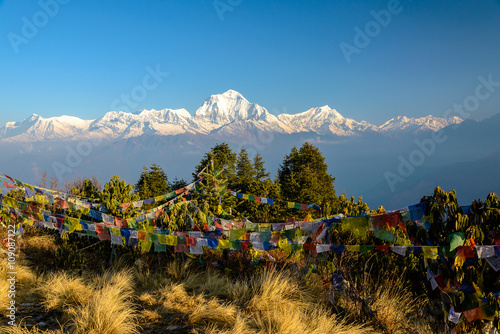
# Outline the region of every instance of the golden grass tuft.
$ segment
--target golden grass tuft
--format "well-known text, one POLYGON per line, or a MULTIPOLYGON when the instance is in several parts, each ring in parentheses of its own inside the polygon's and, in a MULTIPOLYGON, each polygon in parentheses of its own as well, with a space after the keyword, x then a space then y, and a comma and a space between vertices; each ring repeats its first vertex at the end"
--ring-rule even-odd
POLYGON ((232 327, 235 321, 238 314, 238 310, 234 305, 228 304, 223 304, 219 303, 216 299, 211 299, 203 303, 198 304, 191 312, 188 318, 190 323, 200 325, 208 325, 213 324, 217 326, 223 327, 232 327))
POLYGON ((6 280, 15 275, 16 287, 16 298, 19 298, 28 289, 36 282, 36 277, 28 266, 24 265, 22 260, 17 255, 13 271, 17 273, 14 275, 8 274, 11 270, 9 264, 6 254, 2 254, 0 257, 0 308, 4 309, 8 306, 10 302, 9 293, 10 286, 10 282, 6 280))
POLYGON ((91 296, 91 288, 85 284, 82 278, 73 276, 65 272, 50 273, 46 278, 41 278, 41 285, 36 291, 43 297, 42 305, 48 310, 56 308, 87 303, 91 296))
POLYGON ((139 333, 137 321, 138 316, 134 304, 130 301, 133 295, 132 276, 130 271, 123 271, 115 274, 107 273, 95 280, 100 283, 103 287, 94 291, 87 303, 70 307, 67 312, 70 318, 68 328, 74 334, 98 334, 102 333, 113 334, 118 334, 139 333))
MULTIPOLYGON (((36 276, 28 266, 24 264, 24 261, 17 256, 14 265, 16 280, 16 284, 24 285, 28 285, 33 284, 36 280, 36 276)), ((9 268, 9 263, 7 259, 6 255, 1 255, 0 264, 0 279, 4 280, 12 276, 7 272, 11 271, 9 268)))
POLYGON ((166 312, 177 312, 187 314, 191 312, 195 309, 197 305, 207 302, 203 295, 192 296, 188 294, 183 284, 174 284, 174 283, 167 286, 160 292, 161 298, 161 303, 163 307, 166 312))
POLYGON ((54 252, 57 248, 54 242, 55 237, 51 235, 34 235, 27 238, 23 238, 23 247, 25 251, 32 253, 43 253, 54 252))
POLYGON ((265 271, 251 280, 255 294, 248 303, 246 313, 250 327, 259 333, 331 333, 345 334, 350 333, 358 334, 371 332, 371 329, 360 325, 349 325, 337 319, 323 304, 324 298, 322 289, 318 289, 317 284, 307 285, 307 281, 301 281, 288 272, 265 271))
POLYGON ((376 292, 374 300, 371 306, 376 313, 377 319, 391 332, 405 330, 411 325, 412 315, 416 314, 417 309, 424 306, 414 298, 410 292, 404 289, 402 283, 399 279, 393 282, 388 281, 383 285, 379 286, 376 292))
POLYGON ((27 328, 19 325, 14 325, 16 326, 9 326, 3 329, 1 333, 10 334, 63 334, 65 333, 61 330, 42 330, 37 327, 34 327, 30 329, 27 328))
POLYGON ((147 293, 143 293, 138 297, 138 301, 147 306, 152 306, 157 304, 158 303, 158 299, 155 295, 145 292, 147 293))
POLYGON ((162 314, 161 316, 156 310, 151 310, 145 309, 140 312, 139 319, 142 325, 143 324, 150 324, 154 323, 158 320, 162 318, 162 314))

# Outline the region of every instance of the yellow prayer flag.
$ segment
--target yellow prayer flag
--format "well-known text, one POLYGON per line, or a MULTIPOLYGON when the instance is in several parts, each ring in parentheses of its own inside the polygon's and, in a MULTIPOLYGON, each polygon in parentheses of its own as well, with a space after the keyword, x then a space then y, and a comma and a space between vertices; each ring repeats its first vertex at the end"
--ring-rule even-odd
POLYGON ((175 236, 170 234, 166 236, 166 244, 172 246, 177 246, 177 236, 175 236))
POLYGON ((342 229, 346 231, 350 231, 354 236, 361 239, 365 239, 367 233, 371 226, 370 221, 370 216, 362 216, 360 217, 351 217, 343 219, 341 225, 342 229))
POLYGON ((279 248, 285 251, 290 252, 292 251, 292 245, 289 243, 288 242, 286 238, 281 238, 278 243, 279 248))
POLYGON ((436 246, 422 246, 422 250, 424 255, 424 258, 436 259, 439 257, 438 252, 438 247, 436 246))
POLYGON ((144 240, 139 240, 139 242, 138 247, 141 252, 149 252, 153 243, 153 242, 149 240, 143 241, 144 240))
POLYGON ((121 235, 120 228, 116 227, 110 227, 110 229, 111 233, 117 235, 121 235))
POLYGON ((217 246, 221 249, 225 249, 229 248, 230 243, 229 240, 225 239, 220 239, 219 242, 219 246, 217 246))
POLYGON ((157 234, 157 237, 160 244, 167 245, 167 235, 161 234, 157 234))
POLYGON ((349 252, 360 252, 360 245, 346 245, 346 250, 349 252))

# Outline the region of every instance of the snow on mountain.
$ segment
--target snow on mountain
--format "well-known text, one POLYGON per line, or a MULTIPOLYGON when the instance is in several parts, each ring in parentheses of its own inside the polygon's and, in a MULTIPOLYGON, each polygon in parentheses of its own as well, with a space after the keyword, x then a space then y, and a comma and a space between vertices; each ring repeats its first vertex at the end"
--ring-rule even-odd
POLYGON ((89 125, 92 121, 84 120, 77 117, 69 116, 52 117, 46 119, 38 115, 34 114, 21 122, 8 122, 4 127, 0 128, 0 138, 8 138, 14 141, 31 141, 44 140, 71 139, 80 136, 87 130, 89 125))
POLYGON ((335 134, 341 136, 353 136, 369 130, 375 131, 375 127, 371 124, 364 121, 360 122, 344 117, 334 109, 333 109, 326 105, 318 108, 312 108, 304 112, 296 114, 282 114, 278 116, 278 119, 288 126, 294 132, 310 132, 312 131, 322 135, 329 134, 335 134))
POLYGON ((193 121, 199 126, 200 130, 204 130, 209 133, 213 131, 222 134, 236 134, 242 123, 253 123, 254 126, 264 131, 281 132, 285 132, 277 117, 269 112, 263 107, 255 103, 251 103, 243 97, 240 93, 233 90, 228 90, 222 94, 214 95, 204 101, 203 105, 196 111, 193 121))
POLYGON ((446 119, 430 115, 426 117, 416 118, 409 118, 405 116, 400 116, 391 119, 386 122, 378 127, 379 132, 384 133, 417 133, 423 131, 437 131, 449 125, 456 124, 463 122, 462 118, 455 116, 451 116, 446 119))
POLYGON ((128 113, 121 111, 119 112, 113 111, 106 113, 103 117, 92 122, 88 130, 98 137, 119 138, 127 138, 140 136, 144 134, 173 135, 188 132, 195 132, 190 121, 191 116, 187 110, 183 109, 167 109, 157 110, 154 109, 150 110, 146 110, 136 113, 128 113))
POLYGON ((160 135, 197 134, 227 136, 241 138, 254 136, 259 133, 282 133, 287 134, 305 132, 311 132, 321 135, 358 136, 364 133, 377 132, 386 135, 393 136, 424 131, 436 131, 446 126, 463 122, 459 117, 451 117, 447 119, 431 116, 416 118, 401 116, 392 119, 379 126, 363 121, 359 122, 353 119, 347 118, 328 106, 313 108, 297 114, 281 114, 277 116, 270 113, 262 106, 248 101, 237 91, 229 90, 221 94, 213 95, 204 101, 193 116, 185 109, 144 110, 134 113, 119 111, 111 111, 96 120, 85 120, 75 117, 67 116, 53 117, 45 119, 35 114, 21 122, 9 122, 0 129, 0 141, 12 141, 74 140, 92 137, 113 140, 136 137, 149 134, 160 135))

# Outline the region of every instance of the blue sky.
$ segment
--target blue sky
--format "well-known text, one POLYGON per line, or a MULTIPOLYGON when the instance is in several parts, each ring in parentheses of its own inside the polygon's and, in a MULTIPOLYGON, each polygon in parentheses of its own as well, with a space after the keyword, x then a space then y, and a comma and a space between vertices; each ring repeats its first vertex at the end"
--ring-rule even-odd
MULTIPOLYGON (((361 48, 347 60, 340 47, 341 42, 355 46, 355 26, 363 30, 375 20, 371 13, 389 9, 390 1, 308 1, 232 0, 138 1, 56 0, 26 1, 0 0, 0 127, 7 121, 23 119, 34 113, 44 117, 70 115, 91 119, 103 116, 124 95, 143 85, 148 67, 170 73, 153 89, 147 90, 131 111, 147 108, 185 108, 193 114, 205 98, 229 89, 239 90, 249 101, 260 104, 275 114, 283 112, 294 113, 327 104, 335 108, 345 116, 378 124, 397 115, 416 117, 432 114, 441 117, 444 111, 473 93, 480 76, 492 75, 494 80, 500 81, 500 1, 419 1, 402 0, 387 25, 372 33, 369 44, 361 48), (47 15, 40 3, 58 3, 57 14, 47 15), (38 31, 29 31, 26 24, 33 24, 38 31)), ((500 89, 471 114, 473 119, 483 119, 500 111, 500 89)))

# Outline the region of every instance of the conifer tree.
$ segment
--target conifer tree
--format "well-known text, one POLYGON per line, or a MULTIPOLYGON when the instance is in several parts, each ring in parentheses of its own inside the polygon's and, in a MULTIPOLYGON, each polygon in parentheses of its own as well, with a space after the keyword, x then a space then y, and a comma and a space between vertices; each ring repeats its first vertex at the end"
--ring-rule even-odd
POLYGON ((236 183, 234 187, 241 192, 247 192, 249 184, 254 180, 256 173, 253 165, 251 161, 248 156, 246 149, 242 147, 239 153, 236 164, 236 183))
POLYGON ((257 153, 254 158, 253 165, 255 172, 255 179, 259 181, 263 181, 269 177, 270 173, 266 171, 265 167, 264 166, 264 162, 262 156, 258 153, 257 153))
POLYGON ((168 180, 167 176, 163 170, 160 166, 154 163, 150 166, 149 171, 144 165, 142 172, 138 181, 135 186, 135 190, 139 195, 140 199, 145 199, 150 198, 164 194, 170 191, 170 188, 168 184, 168 180))
POLYGON ((183 179, 179 179, 176 177, 175 177, 170 186, 171 190, 176 190, 180 189, 184 187, 189 184, 183 179))
POLYGON ((107 213, 116 216, 126 218, 133 216, 134 212, 132 210, 126 213, 120 211, 120 207, 118 205, 120 204, 139 200, 139 195, 133 192, 134 186, 126 183, 125 181, 120 179, 117 175, 114 175, 110 181, 106 184, 104 186, 103 190, 99 194, 101 201, 107 208, 107 213))
MULTIPOLYGON (((335 194, 334 183, 335 178, 328 173, 328 166, 325 162, 325 160, 318 148, 306 142, 305 142, 299 151, 296 147, 293 147, 289 155, 285 156, 284 160, 278 170, 278 181, 280 185, 283 198, 287 201, 308 204, 315 204, 315 206, 324 206, 327 204, 335 210, 338 206, 338 199, 335 194)), ((297 212, 296 216, 305 216, 304 212, 297 212)), ((312 211, 316 216, 322 215, 312 211)))
POLYGON ((227 180, 229 189, 235 185, 236 177, 236 163, 237 155, 231 149, 227 143, 223 143, 221 144, 217 144, 208 152, 204 156, 200 161, 200 163, 195 167, 195 171, 196 172, 192 173, 193 177, 193 181, 199 180, 199 175, 209 164, 213 159, 213 167, 215 172, 222 171, 222 176, 227 180))

